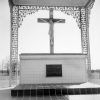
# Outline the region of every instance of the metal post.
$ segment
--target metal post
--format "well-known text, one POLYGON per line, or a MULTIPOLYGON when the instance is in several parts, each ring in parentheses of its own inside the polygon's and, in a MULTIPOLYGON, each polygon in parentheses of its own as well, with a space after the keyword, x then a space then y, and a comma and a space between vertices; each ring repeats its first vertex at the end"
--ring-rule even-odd
POLYGON ((12 84, 12 80, 13 74, 12 74, 14 67, 13 69, 14 65, 16 65, 18 62, 18 6, 15 6, 11 5, 10 9, 11 13, 10 11, 11 17, 10 15, 11 19, 11 27, 10 40, 10 67, 9 80, 9 86, 13 85, 12 84))

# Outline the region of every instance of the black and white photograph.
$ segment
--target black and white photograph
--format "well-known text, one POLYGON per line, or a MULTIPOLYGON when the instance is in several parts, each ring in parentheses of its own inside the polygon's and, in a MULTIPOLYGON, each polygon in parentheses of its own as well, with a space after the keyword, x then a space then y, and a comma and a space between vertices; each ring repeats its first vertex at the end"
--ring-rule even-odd
POLYGON ((100 24, 100 0, 0 0, 0 100, 100 100, 100 60, 100 24))

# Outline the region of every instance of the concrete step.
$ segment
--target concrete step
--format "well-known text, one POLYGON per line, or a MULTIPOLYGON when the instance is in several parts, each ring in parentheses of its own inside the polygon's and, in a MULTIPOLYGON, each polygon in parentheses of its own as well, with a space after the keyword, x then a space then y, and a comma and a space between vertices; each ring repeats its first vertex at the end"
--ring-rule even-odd
POLYGON ((59 85, 60 86, 56 85, 58 86, 54 85, 45 85, 47 86, 43 85, 34 85, 30 84, 24 85, 26 84, 21 85, 21 84, 17 86, 13 89, 11 89, 11 95, 12 97, 16 97, 31 96, 57 96, 72 95, 80 95, 95 94, 100 94, 100 87, 96 88, 98 87, 94 88, 67 88, 63 86, 59 85))

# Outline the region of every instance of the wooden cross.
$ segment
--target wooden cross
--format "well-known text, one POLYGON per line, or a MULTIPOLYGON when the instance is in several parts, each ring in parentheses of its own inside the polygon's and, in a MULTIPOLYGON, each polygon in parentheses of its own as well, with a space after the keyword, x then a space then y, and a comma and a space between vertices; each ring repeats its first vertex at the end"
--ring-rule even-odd
POLYGON ((46 18, 38 18, 38 22, 43 23, 49 23, 50 27, 49 29, 50 41, 50 53, 53 54, 54 52, 54 23, 65 23, 65 19, 54 19, 53 16, 53 9, 51 7, 49 13, 49 18, 48 19, 46 18))

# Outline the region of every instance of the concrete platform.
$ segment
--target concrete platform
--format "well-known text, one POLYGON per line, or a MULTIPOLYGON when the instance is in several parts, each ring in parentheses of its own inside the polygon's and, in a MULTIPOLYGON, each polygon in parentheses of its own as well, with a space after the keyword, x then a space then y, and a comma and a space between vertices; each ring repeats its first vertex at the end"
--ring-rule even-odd
POLYGON ((100 94, 100 87, 96 87, 95 88, 93 87, 92 87, 88 88, 90 87, 84 88, 67 88, 66 86, 62 85, 40 85, 26 84, 20 84, 13 89, 11 89, 11 96, 14 97, 21 97, 26 96, 31 97, 35 96, 33 97, 40 96, 58 96, 73 95, 81 95, 96 94, 100 94))
POLYGON ((45 96, 47 97, 42 96, 30 97, 24 97, 26 96, 20 97, 12 97, 11 94, 11 90, 9 89, 5 90, 0 90, 0 100, 68 100, 68 97, 66 96, 67 97, 63 96, 45 96))
MULTIPOLYGON (((64 96, 56 96, 58 95, 54 96, 37 96, 31 97, 27 96, 19 97, 12 97, 11 94, 11 89, 10 89, 6 88, 8 89, 2 90, 4 89, 0 90, 0 100, 100 100, 100 94, 95 94, 97 95, 92 94, 84 95, 72 95, 66 96, 68 95, 64 96)), ((69 86, 70 89, 72 89, 75 88, 73 89, 78 88, 100 88, 100 85, 95 84, 87 82, 88 83, 80 84, 82 85, 77 85, 69 86)))
POLYGON ((73 95, 66 97, 68 96, 53 96, 39 97, 11 97, 10 92, 11 94, 11 90, 9 89, 5 90, 0 90, 0 100, 96 100, 100 100, 100 95, 73 95), (68 99, 68 98, 69 98, 70 99, 68 99))

